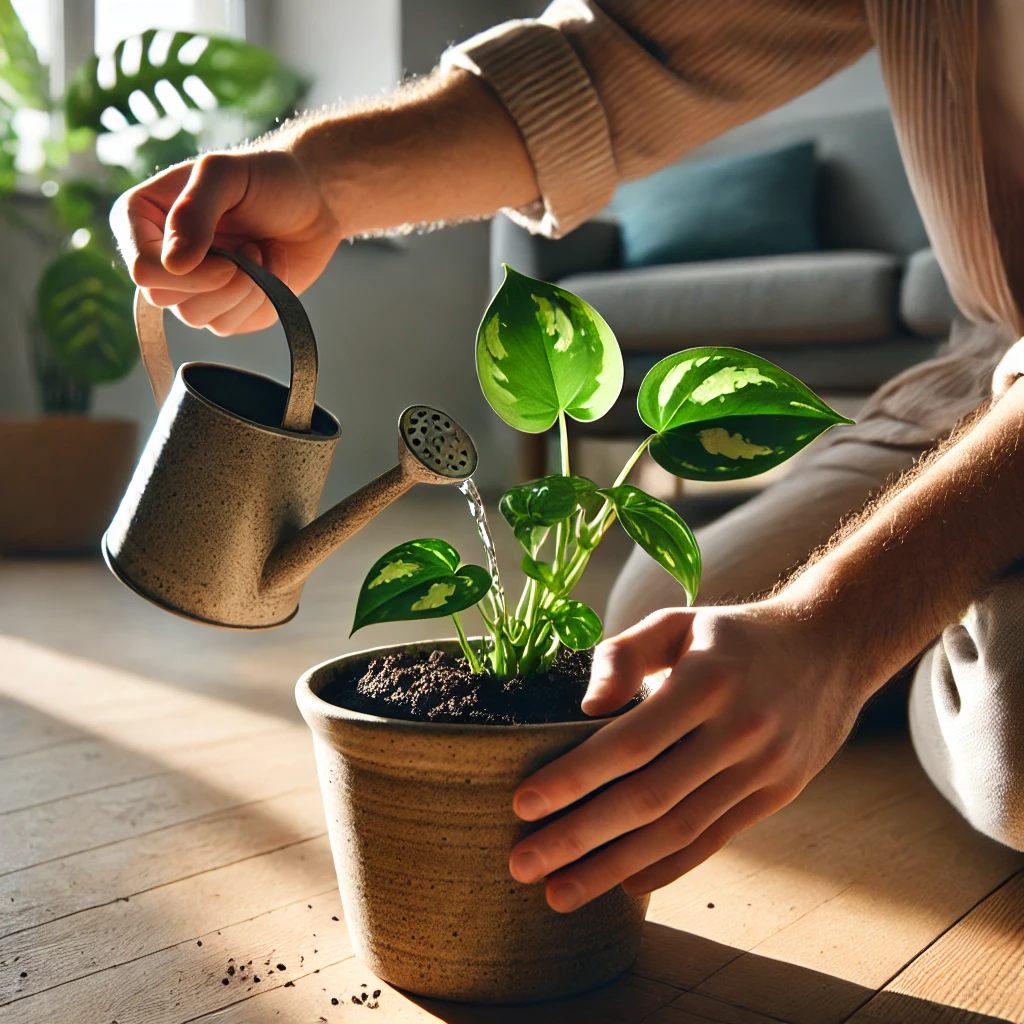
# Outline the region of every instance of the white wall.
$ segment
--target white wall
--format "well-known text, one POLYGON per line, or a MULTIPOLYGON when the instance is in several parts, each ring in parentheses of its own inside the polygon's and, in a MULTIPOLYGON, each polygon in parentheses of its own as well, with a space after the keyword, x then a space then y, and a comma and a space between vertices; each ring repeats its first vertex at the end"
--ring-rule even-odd
POLYGON ((386 92, 393 88, 401 76, 401 0, 280 0, 269 7, 264 26, 270 37, 260 41, 272 47, 281 58, 302 73, 310 75, 314 81, 306 103, 311 108, 386 92))

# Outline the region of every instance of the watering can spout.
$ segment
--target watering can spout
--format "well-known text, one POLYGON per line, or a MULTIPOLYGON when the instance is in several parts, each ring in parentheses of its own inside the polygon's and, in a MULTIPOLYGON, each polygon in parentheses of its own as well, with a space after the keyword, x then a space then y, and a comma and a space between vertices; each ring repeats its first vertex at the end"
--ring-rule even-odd
POLYGON ((477 463, 476 449, 468 434, 448 415, 439 410, 424 406, 414 406, 404 410, 399 419, 398 464, 374 479, 318 517, 276 548, 267 559, 262 573, 261 588, 267 595, 299 590, 311 571, 380 512, 418 483, 439 484, 461 483, 472 475, 477 463))
POLYGON ((263 570, 261 588, 266 594, 283 593, 301 588, 311 571, 381 511, 413 486, 417 481, 405 479, 400 466, 382 474, 322 514, 275 549, 268 558, 263 570))

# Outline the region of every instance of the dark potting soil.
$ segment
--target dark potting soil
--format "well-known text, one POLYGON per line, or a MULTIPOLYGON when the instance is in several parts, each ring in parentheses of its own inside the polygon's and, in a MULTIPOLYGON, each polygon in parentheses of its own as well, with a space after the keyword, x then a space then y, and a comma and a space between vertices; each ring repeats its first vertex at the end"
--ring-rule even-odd
POLYGON ((488 674, 473 673, 464 657, 436 650, 429 652, 419 650, 389 654, 373 659, 356 679, 356 669, 333 679, 320 695, 327 701, 352 710, 388 718, 442 723, 511 725, 588 720, 580 706, 589 681, 592 651, 562 651, 547 674, 501 680, 488 674))

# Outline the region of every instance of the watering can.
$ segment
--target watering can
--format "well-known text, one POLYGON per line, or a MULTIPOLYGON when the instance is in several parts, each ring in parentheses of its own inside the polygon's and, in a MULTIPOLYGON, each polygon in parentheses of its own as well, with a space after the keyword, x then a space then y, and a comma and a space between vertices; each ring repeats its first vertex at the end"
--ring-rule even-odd
POLYGON ((163 328, 163 311, 150 304, 140 290, 135 297, 135 318, 142 357, 160 412, 127 491, 103 539, 103 556, 113 573, 135 592, 168 610, 197 621, 228 628, 261 629, 283 624, 295 615, 302 588, 311 570, 374 516, 417 483, 448 484, 465 482, 475 470, 478 455, 469 436, 448 414, 427 406, 412 406, 399 416, 399 463, 317 517, 319 500, 342 429, 333 415, 316 403, 317 349, 310 323, 297 297, 268 270, 239 255, 212 248, 211 253, 234 262, 262 289, 278 312, 291 355, 290 386, 244 370, 206 362, 185 363, 175 373, 163 328))

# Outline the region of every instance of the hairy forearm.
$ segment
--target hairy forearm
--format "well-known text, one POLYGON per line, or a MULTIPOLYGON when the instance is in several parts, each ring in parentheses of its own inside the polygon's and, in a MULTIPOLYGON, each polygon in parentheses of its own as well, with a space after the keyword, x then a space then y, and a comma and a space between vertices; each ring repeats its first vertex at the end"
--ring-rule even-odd
POLYGON ((1024 552, 1024 381, 1020 380, 972 429, 931 463, 906 486, 896 488, 861 525, 769 603, 802 620, 817 644, 828 653, 828 665, 868 696, 948 626, 1024 552))
POLYGON ((487 85, 470 73, 452 69, 399 89, 392 97, 348 109, 304 115, 261 142, 269 148, 288 148, 315 181, 347 237, 414 224, 449 222, 493 215, 499 208, 524 206, 539 197, 533 168, 516 125, 487 85))

